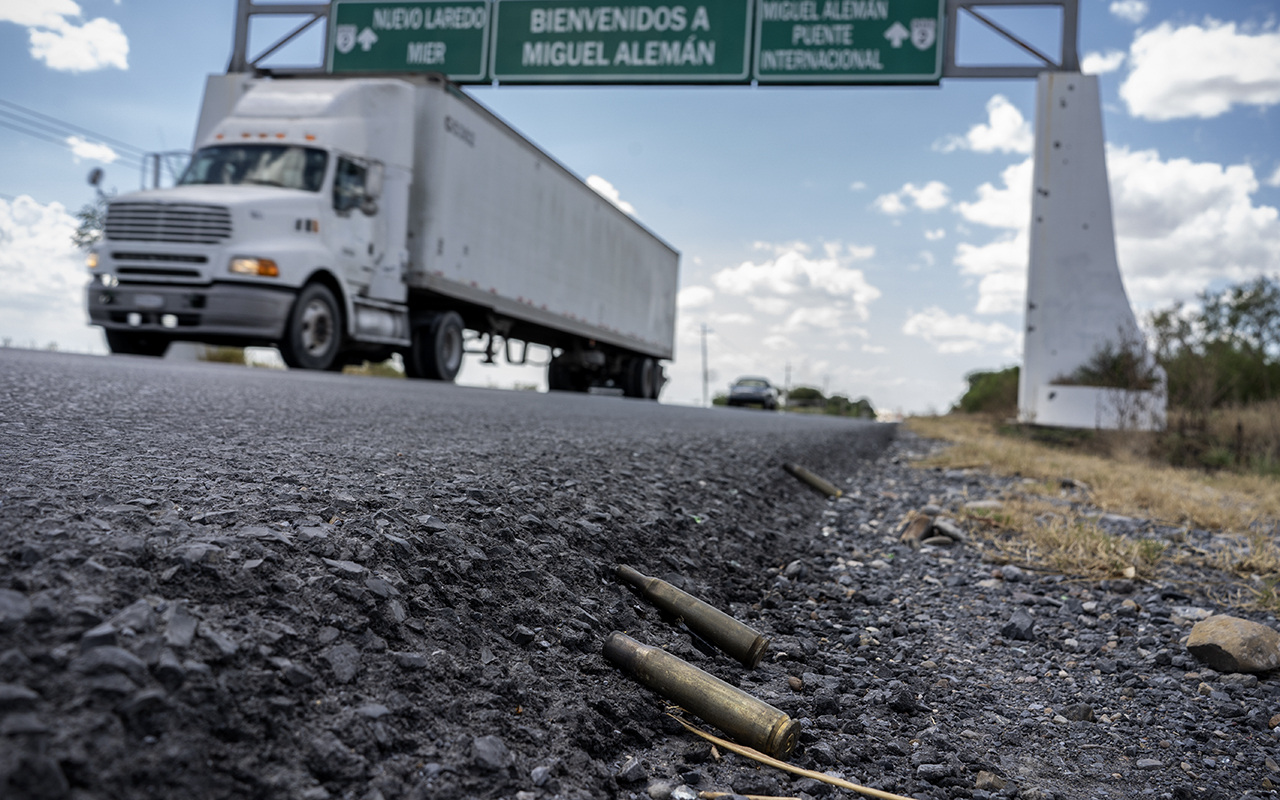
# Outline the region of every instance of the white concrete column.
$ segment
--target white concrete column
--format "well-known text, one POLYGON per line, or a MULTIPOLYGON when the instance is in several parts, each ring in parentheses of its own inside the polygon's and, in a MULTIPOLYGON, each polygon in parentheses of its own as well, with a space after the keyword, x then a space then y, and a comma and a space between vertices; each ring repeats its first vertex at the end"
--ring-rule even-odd
POLYGON ((1150 412, 1133 416, 1126 410, 1135 403, 1150 405, 1154 398, 1135 396, 1159 394, 1158 425, 1164 425, 1163 391, 1133 393, 1090 387, 1055 387, 1051 381, 1074 372, 1107 343, 1143 341, 1123 285, 1117 261, 1097 76, 1047 71, 1038 79, 1032 211, 1023 357, 1019 386, 1019 418, 1025 422, 1086 428, 1151 427, 1156 423, 1150 412))

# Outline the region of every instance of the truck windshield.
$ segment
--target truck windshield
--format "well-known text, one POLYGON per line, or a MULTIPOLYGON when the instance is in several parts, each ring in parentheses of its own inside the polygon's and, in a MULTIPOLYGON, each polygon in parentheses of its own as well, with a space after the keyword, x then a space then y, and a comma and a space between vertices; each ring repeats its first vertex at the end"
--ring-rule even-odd
POLYGON ((328 153, 320 149, 286 145, 225 145, 202 148, 197 152, 180 180, 178 185, 206 185, 211 184, 234 185, 245 184, 264 185, 318 192, 324 180, 328 153))

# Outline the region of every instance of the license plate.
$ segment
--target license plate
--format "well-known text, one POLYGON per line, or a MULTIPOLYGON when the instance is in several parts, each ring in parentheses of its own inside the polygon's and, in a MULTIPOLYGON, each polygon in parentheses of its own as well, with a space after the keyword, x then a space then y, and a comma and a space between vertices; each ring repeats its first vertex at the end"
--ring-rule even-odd
POLYGON ((161 295, 151 294, 139 294, 134 296, 134 305, 139 308, 150 309, 159 309, 165 307, 164 299, 161 295))

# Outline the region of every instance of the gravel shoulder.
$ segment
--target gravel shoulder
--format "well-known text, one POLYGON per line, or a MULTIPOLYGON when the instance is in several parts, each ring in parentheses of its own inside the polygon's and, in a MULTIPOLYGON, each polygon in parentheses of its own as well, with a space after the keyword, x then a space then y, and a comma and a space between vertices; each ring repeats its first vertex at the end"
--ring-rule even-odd
MULTIPOLYGON (((0 351, 0 774, 5 798, 210 797, 355 798, 689 798, 699 790, 815 798, 839 796, 825 784, 765 769, 694 739, 666 714, 666 704, 601 658, 601 642, 614 629, 671 652, 787 712, 803 727, 794 764, 914 798, 1227 798, 1272 796, 1280 752, 1270 721, 1280 710, 1280 685, 1273 675, 1220 675, 1194 661, 1183 645, 1195 619, 1224 610, 1276 627, 1275 617, 1223 607, 1211 572, 1178 573, 1173 563, 1154 580, 1085 581, 994 562, 965 506, 1006 497, 1020 482, 969 471, 920 470, 909 463, 939 445, 881 426, 835 420, 668 408, 597 397, 551 397, 365 379, 0 351), (671 581, 774 638, 763 662, 751 672, 693 637, 614 579, 618 562, 671 581), (921 513, 956 520, 953 536, 910 547, 899 535, 921 513), (847 489, 841 500, 826 500, 781 471, 795 459, 847 489)), ((1174 538, 1137 519, 1104 520, 1117 535, 1174 538)), ((1205 549, 1213 534, 1191 531, 1177 541, 1205 549)))

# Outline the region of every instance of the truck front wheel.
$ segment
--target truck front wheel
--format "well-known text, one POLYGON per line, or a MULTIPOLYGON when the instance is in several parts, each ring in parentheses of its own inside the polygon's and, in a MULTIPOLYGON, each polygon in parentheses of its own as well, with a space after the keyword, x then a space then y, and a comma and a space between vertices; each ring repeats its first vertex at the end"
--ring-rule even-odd
POLYGON ((411 377, 453 382, 461 368, 463 356, 463 320, 457 312, 450 311, 433 315, 427 324, 418 326, 413 333, 412 348, 406 360, 406 373, 411 377))
POLYGON ((284 340, 280 344, 280 351, 284 361, 291 368, 318 370, 329 370, 337 360, 342 336, 341 317, 337 301, 329 288, 319 283, 312 283, 303 288, 293 306, 286 327, 284 340))
POLYGON ((108 346, 113 354, 122 354, 163 357, 171 341, 166 337, 154 334, 109 330, 105 332, 108 346))

